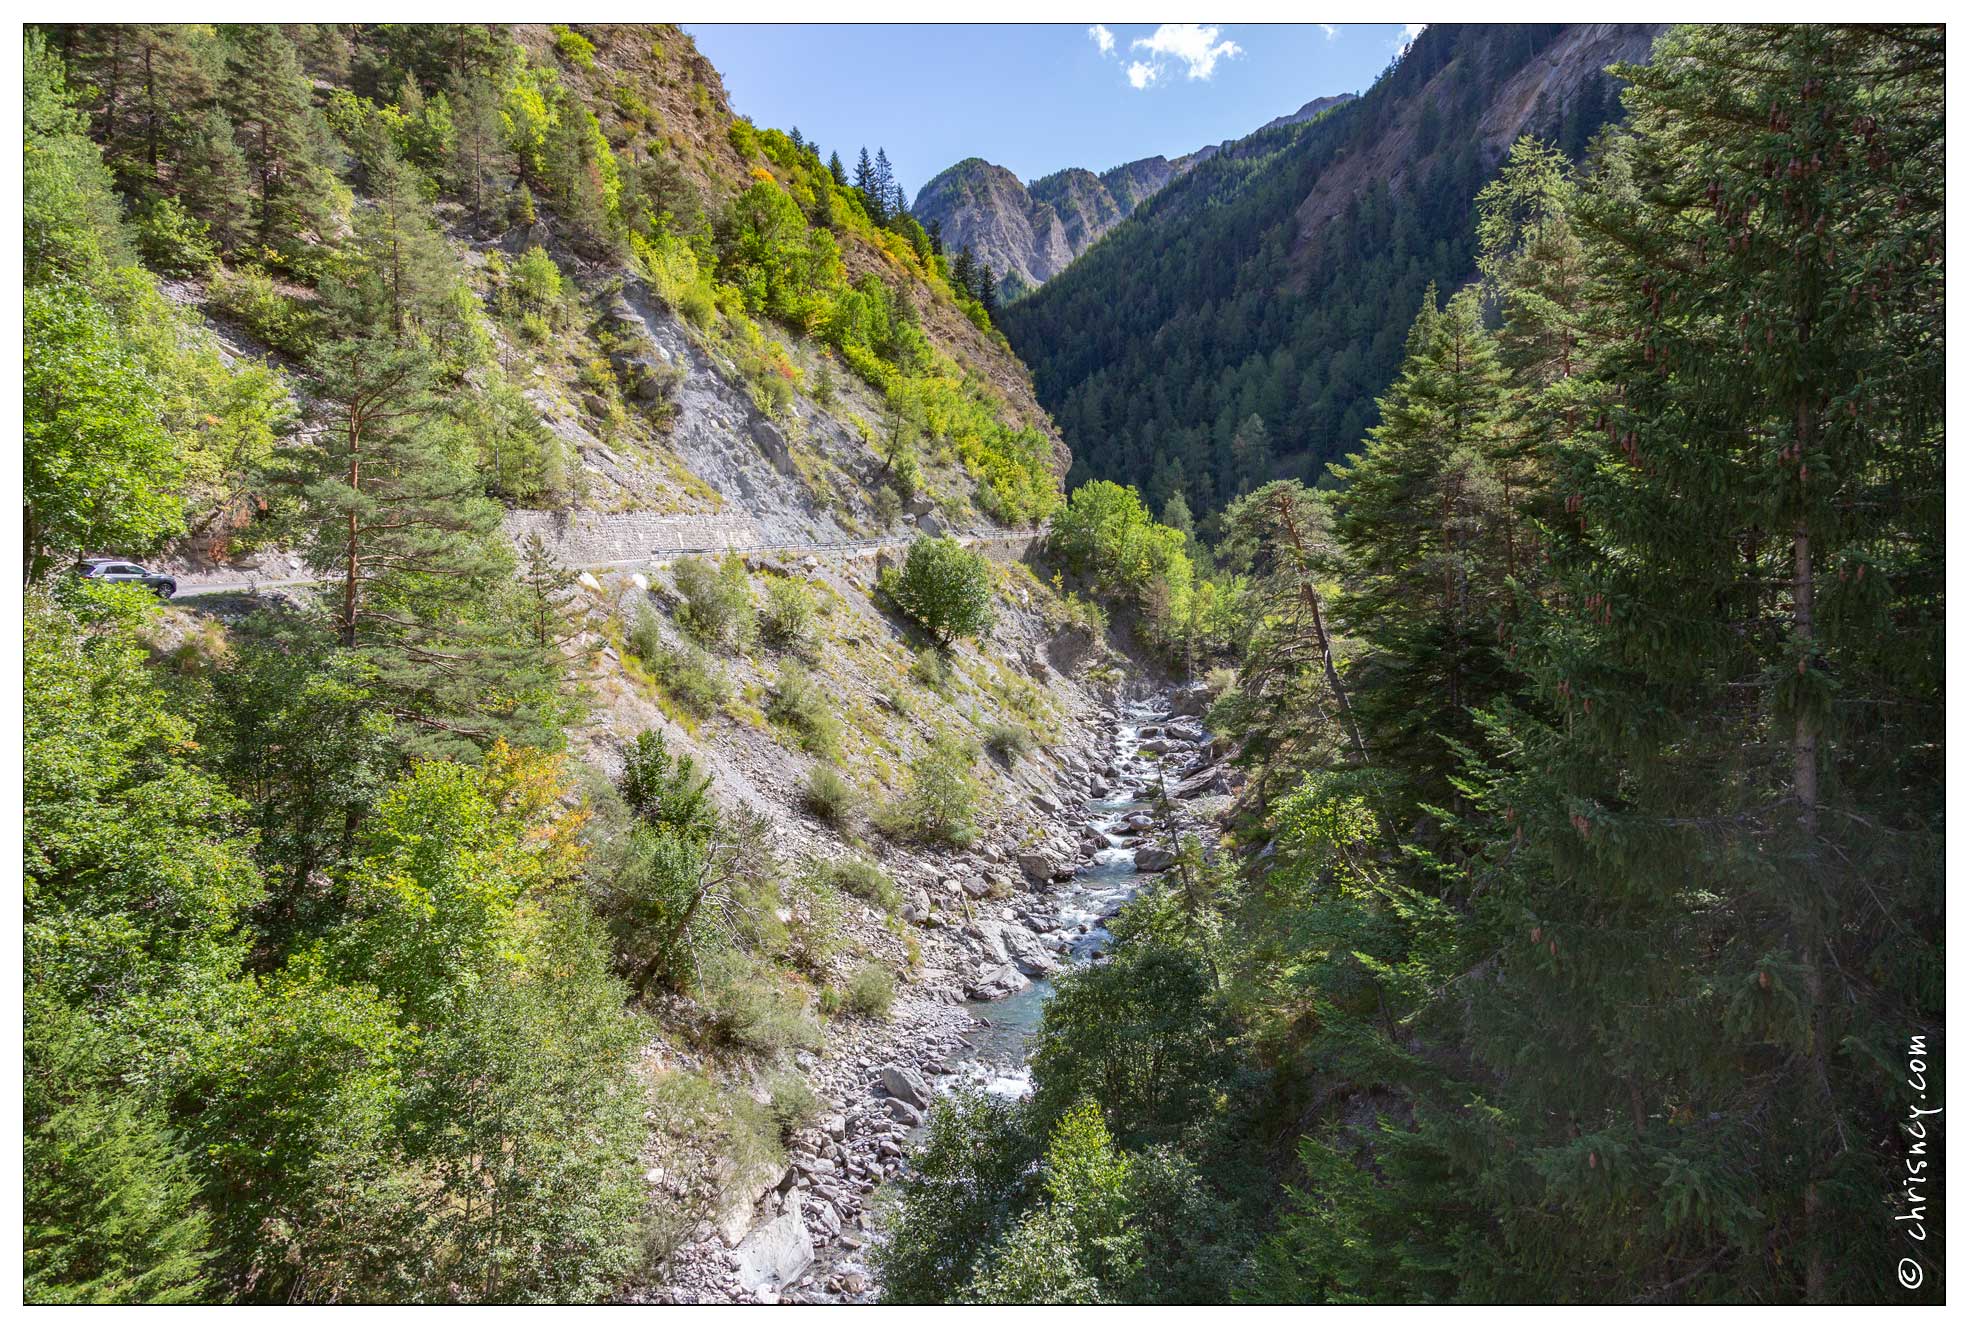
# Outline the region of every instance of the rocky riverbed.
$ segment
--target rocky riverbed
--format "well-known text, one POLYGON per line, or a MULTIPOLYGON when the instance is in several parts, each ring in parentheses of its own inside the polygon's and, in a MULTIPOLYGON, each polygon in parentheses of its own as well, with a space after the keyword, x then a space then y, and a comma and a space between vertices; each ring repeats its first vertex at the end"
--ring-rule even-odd
POLYGON ((671 1303, 869 1302, 880 1294, 868 1255, 880 1236, 872 1205, 876 1188, 906 1167, 910 1144, 937 1096, 964 1085, 1016 1096, 1029 1088, 1024 1055, 1056 973, 1067 966, 1099 959, 1111 941, 1103 923, 1173 858, 1175 835, 1202 827, 1239 780, 1199 722, 1206 695, 1194 688, 1110 702, 1099 718, 1098 739, 1062 760, 1054 787, 1031 793, 1030 815, 1003 823, 998 837, 973 851, 936 860, 905 891, 904 919, 916 929, 923 960, 918 980, 902 992, 888 1021, 837 1021, 823 1052, 799 1054, 798 1065, 826 1106, 817 1124, 792 1139, 786 1167, 694 1234, 670 1259, 661 1282, 637 1299, 671 1303))

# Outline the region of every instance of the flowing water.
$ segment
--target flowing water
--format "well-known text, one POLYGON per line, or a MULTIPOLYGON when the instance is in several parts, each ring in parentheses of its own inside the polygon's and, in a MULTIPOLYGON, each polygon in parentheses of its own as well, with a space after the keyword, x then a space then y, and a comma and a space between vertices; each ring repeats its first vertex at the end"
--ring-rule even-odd
MULTIPOLYGON (((1113 758, 1117 772, 1113 796, 1087 804, 1092 830, 1108 841, 1053 900, 1057 928, 1071 937, 1065 959, 1070 966, 1097 962, 1113 944, 1105 922, 1150 882, 1155 874, 1136 872, 1133 863, 1135 848, 1152 829, 1129 825, 1129 818, 1150 816, 1152 805, 1143 795, 1157 787, 1158 771, 1155 759, 1140 753, 1141 728, 1167 719, 1167 707, 1154 699, 1127 703, 1116 731, 1113 758)), ((995 1000, 966 1003, 979 1026, 965 1035, 976 1048, 954 1064, 950 1083, 973 1085, 995 1094, 1020 1097, 1032 1087, 1026 1058, 1055 985, 1038 978, 1020 990, 995 1000)))

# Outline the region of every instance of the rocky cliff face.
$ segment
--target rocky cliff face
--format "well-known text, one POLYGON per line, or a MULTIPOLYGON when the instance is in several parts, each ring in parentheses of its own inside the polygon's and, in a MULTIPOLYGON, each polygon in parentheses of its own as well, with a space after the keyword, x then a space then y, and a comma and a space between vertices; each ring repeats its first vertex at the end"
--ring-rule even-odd
MULTIPOLYGON (((938 224, 946 245, 955 251, 968 245, 999 279, 1006 299, 1045 283, 1173 180, 1231 145, 1212 144, 1173 160, 1159 155, 1125 163, 1098 174, 1083 168, 1071 167, 1026 184, 1005 168, 974 157, 962 160, 930 180, 916 197, 911 210, 924 225, 938 224)), ((1291 113, 1268 122, 1257 133, 1305 122, 1356 98, 1351 92, 1317 98, 1291 113)))
POLYGON ((1082 168, 1069 168, 1024 185, 1008 169, 971 157, 943 171, 924 186, 911 207, 920 222, 940 226, 945 245, 953 251, 967 246, 998 278, 1005 299, 1039 286, 1054 276, 1190 165, 1194 158, 1169 159, 1157 156, 1123 164, 1099 175, 1082 168))

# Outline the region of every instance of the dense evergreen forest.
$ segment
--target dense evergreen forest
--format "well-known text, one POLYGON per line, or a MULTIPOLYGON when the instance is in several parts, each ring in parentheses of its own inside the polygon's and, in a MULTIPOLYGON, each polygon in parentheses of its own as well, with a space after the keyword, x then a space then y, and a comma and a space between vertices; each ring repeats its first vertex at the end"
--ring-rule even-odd
POLYGON ((622 1297, 718 1211, 656 1184, 779 1174, 821 1107, 793 1066, 849 1015, 885 1018, 930 929, 878 861, 887 845, 952 857, 979 840, 987 771, 1041 745, 1051 715, 1024 663, 983 660, 994 614, 1125 645, 1143 674, 1207 689, 1209 730, 1249 777, 1222 824, 1112 920, 1112 953, 1060 975, 1031 1056, 1031 1097, 941 1099, 885 1196, 872 1258, 889 1302, 1869 1302, 1897 1297, 1896 1260, 1920 1257, 1923 1300, 1942 1299, 1940 1194, 1909 1198, 1910 1044, 1944 1045, 1944 34, 1924 26, 1677 27, 1489 169, 1456 142, 1465 104, 1443 107, 1425 172, 1354 203, 1300 283, 1287 231, 1308 183, 1407 91, 1452 66, 1468 100, 1544 48, 1550 29, 1431 29, 1358 105, 1213 157, 1034 295, 994 312, 989 278, 909 218, 879 157, 851 170, 804 138, 715 113, 703 63, 676 30, 259 24, 30 27, 24 55, 24 1293, 29 1302, 582 1302, 622 1297), (687 557, 623 619, 583 610, 575 572, 501 530, 509 507, 581 508, 577 463, 524 389, 554 381, 612 444, 657 447, 671 410, 583 293, 619 269, 641 280, 769 422, 852 390, 880 408, 863 437, 892 518, 936 465, 982 518, 1046 528, 1038 574, 923 537, 867 587, 868 619, 802 575, 687 557), (828 860, 783 861, 772 829, 654 729, 622 734, 608 774, 577 758, 604 654, 682 735, 752 733, 806 770, 798 812, 839 841, 828 860), (66 574, 83 552, 145 554, 216 532, 238 549, 294 548, 324 594, 221 619, 66 574), (871 721, 820 680, 889 631, 907 645, 871 721), (1075 445, 1071 493, 994 317, 1075 445), (843 961, 849 910, 901 960, 843 961), (711 1073, 722 1057, 771 1074, 758 1094, 711 1073), (859 724, 911 734, 893 769, 859 724), (266 350, 234 356, 201 314, 266 350), (652 1046, 683 1051, 651 1084, 652 1046))
MULTIPOLYGON (((1151 199, 1058 277, 1005 309, 1003 325, 1075 454, 1074 484, 1097 477, 1136 485, 1158 513, 1175 494, 1199 517, 1279 475, 1318 482, 1324 467, 1358 443, 1402 354, 1402 321, 1390 312, 1413 310, 1428 283, 1453 286, 1474 271, 1473 199, 1495 165, 1471 130, 1503 83, 1549 49, 1558 25, 1434 26, 1361 98, 1307 124, 1262 131, 1219 152, 1151 199), (1391 152, 1383 137, 1420 105, 1416 131, 1319 233, 1317 255, 1310 255, 1298 212, 1310 193, 1352 156, 1391 152)), ((1614 81, 1596 73, 1566 102, 1538 107, 1532 126, 1576 159, 1591 133, 1618 113, 1614 81)))
MULTIPOLYGON (((1939 29, 1678 28, 1643 66, 1620 67, 1626 121, 1575 170, 1566 152, 1526 139, 1474 201, 1477 285, 1423 294, 1373 426, 1324 491, 1276 480, 1229 502, 1212 574, 1247 642, 1210 715, 1252 773, 1220 855, 1194 844, 1169 884, 1126 907, 1112 960, 1066 977, 1044 1015, 1028 1103, 970 1100, 941 1115, 898 1200, 885 1263, 890 1298, 1045 1301, 1875 1301, 1897 1296, 1896 1259, 1919 1255, 1938 1299, 1940 1253, 1893 1218, 1917 1204, 1930 1242, 1941 1225, 1936 1188, 1906 1171, 1918 1041, 1940 1046, 1943 1015, 1943 43, 1939 29)), ((1184 537, 1086 486, 1055 525, 1092 568, 1184 537)), ((1033 305, 1018 344, 1104 273, 1099 250, 1033 305)), ((1147 266, 1105 294, 1124 321, 1162 274, 1147 266)), ((1198 386, 1173 353, 1156 370, 1175 390, 1198 386)))

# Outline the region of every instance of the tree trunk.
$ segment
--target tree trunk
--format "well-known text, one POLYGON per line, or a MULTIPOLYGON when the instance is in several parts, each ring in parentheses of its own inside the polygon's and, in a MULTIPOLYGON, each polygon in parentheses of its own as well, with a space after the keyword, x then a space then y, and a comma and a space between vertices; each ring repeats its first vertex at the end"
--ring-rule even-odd
MULTIPOLYGON (((1823 1131, 1837 1129, 1836 1110, 1830 1087, 1825 1028, 1817 846, 1820 825, 1817 719, 1802 705, 1793 723, 1793 781, 1802 851, 1801 878, 1793 908, 1808 1013, 1807 1096, 1815 1099, 1826 1119, 1812 1124, 1804 1220, 1810 1249, 1805 1270, 1805 1298, 1810 1303, 1824 1302, 1827 1270, 1819 1239, 1821 1201, 1818 1188, 1825 1161, 1823 1131)), ((1801 508, 1793 536, 1793 630, 1803 668, 1809 668, 1815 635, 1812 545, 1801 480, 1801 508)), ((1817 424, 1809 404, 1801 402, 1796 411, 1796 446, 1802 459, 1810 457, 1817 424)))
POLYGON ((347 538, 341 640, 344 648, 353 648, 356 643, 356 619, 360 560, 359 555, 360 427, 357 417, 352 414, 349 425, 349 484, 351 492, 347 522, 347 538))
POLYGON ((1351 707, 1351 702, 1335 665, 1330 639, 1324 621, 1321 600, 1311 578, 1310 559, 1291 507, 1290 495, 1280 491, 1277 504, 1282 528, 1306 575, 1299 588, 1301 598, 1311 614, 1326 680, 1339 702, 1343 718, 1358 758, 1364 766, 1367 762, 1367 752, 1351 707))

